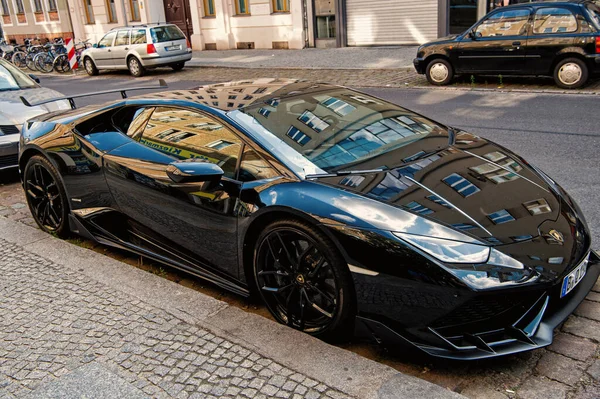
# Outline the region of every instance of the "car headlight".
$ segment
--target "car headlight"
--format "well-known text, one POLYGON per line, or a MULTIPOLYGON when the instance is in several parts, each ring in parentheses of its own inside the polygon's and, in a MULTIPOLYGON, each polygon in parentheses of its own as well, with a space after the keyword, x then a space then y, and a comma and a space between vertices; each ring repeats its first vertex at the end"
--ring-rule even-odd
POLYGON ((517 260, 495 249, 488 246, 452 240, 409 234, 393 232, 395 236, 418 248, 438 260, 447 264, 485 264, 513 269, 524 270, 524 265, 517 260))

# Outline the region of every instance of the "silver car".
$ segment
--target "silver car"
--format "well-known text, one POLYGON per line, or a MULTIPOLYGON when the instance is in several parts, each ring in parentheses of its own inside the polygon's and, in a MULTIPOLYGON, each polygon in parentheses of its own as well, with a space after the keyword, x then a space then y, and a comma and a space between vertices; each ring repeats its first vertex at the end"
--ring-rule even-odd
POLYGON ((99 42, 83 52, 81 58, 86 71, 90 75, 97 75, 100 70, 118 70, 128 69, 132 75, 138 77, 142 76, 148 68, 168 66, 177 71, 183 69, 185 62, 192 58, 192 50, 188 40, 182 32, 176 25, 168 24, 154 24, 150 25, 139 25, 127 27, 114 28, 105 35, 99 42))
POLYGON ((9 169, 17 168, 18 147, 22 125, 29 119, 44 113, 71 108, 66 100, 27 108, 21 100, 21 96, 32 102, 53 98, 62 97, 62 94, 53 90, 41 87, 37 82, 37 78, 33 78, 25 74, 8 61, 0 58, 0 175, 9 169))

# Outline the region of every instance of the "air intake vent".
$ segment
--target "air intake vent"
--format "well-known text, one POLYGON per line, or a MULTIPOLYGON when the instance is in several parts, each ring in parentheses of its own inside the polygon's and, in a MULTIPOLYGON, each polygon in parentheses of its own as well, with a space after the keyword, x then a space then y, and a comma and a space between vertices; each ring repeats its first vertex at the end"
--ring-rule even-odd
POLYGON ((19 132, 19 130, 17 126, 13 125, 0 125, 0 132, 4 135, 14 134, 18 134, 19 132))
POLYGON ((12 167, 17 165, 18 163, 18 156, 19 155, 15 154, 14 155, 2 156, 0 156, 0 169, 8 167, 12 167))

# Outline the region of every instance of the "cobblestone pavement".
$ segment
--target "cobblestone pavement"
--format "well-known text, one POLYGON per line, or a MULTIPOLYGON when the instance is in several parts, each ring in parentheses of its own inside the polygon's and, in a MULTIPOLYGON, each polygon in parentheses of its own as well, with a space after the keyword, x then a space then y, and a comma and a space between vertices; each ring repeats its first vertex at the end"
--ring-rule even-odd
POLYGON ((155 398, 171 397, 176 398, 339 398, 347 396, 303 375, 249 350, 181 320, 162 310, 130 297, 83 276, 75 270, 64 268, 31 253, 19 246, 0 239, 0 317, 0 397, 11 395, 22 397, 73 372, 88 363, 93 362, 117 375, 131 386, 130 394, 136 391, 155 398))

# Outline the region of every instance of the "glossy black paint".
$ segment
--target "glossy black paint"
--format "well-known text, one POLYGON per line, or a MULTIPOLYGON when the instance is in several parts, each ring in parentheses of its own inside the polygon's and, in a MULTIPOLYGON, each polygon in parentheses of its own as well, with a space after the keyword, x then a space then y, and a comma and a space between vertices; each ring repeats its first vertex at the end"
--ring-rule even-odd
MULTIPOLYGON (((172 93, 117 101, 98 109, 93 107, 45 115, 27 123, 21 136, 20 170, 33 155, 42 154, 54 163, 60 173, 69 199, 71 230, 105 244, 127 249, 202 277, 242 295, 250 294, 249 274, 257 236, 267 222, 281 218, 297 218, 311 224, 332 239, 353 273, 358 311, 357 330, 381 341, 409 343, 432 355, 464 359, 488 357, 534 349, 552 343, 552 328, 582 300, 598 276, 597 258, 592 251, 588 273, 581 285, 565 298, 558 298, 562 279, 588 256, 591 247, 589 230, 577 205, 556 183, 506 148, 462 131, 435 135, 353 166, 350 170, 384 170, 357 174, 360 184, 346 185, 342 176, 305 179, 270 151, 258 134, 239 125, 224 112, 188 98, 186 93, 172 93), (153 149, 118 131, 90 132, 89 122, 100 115, 112 115, 127 106, 142 109, 164 105, 175 106, 210 115, 233 130, 246 147, 252 148, 279 173, 278 177, 246 182, 224 177, 219 181, 176 181, 168 175, 176 158, 153 149), (446 265, 395 236, 392 232, 465 240, 491 246, 524 263, 524 270, 510 270, 482 265, 446 265), (476 195, 463 194, 443 180, 454 173, 466 180, 476 195), (495 223, 489 214, 504 209, 514 218, 509 223, 495 223), (559 231, 564 241, 557 242, 550 233, 559 231), (540 200, 535 212, 525 205, 540 200), (417 202, 428 211, 410 205, 417 202), (380 187, 395 187, 391 192, 380 187)), ((276 89, 279 96, 303 95, 300 86, 288 83, 276 89)), ((303 85, 305 91, 313 90, 315 86, 303 85)), ((213 87, 211 93, 226 89, 213 87)))
POLYGON ((454 35, 429 42, 419 47, 413 63, 418 74, 424 74, 429 63, 438 57, 450 61, 456 74, 544 75, 551 76, 558 61, 570 57, 579 58, 585 62, 591 74, 600 74, 600 55, 596 51, 595 39, 600 35, 600 27, 591 17, 585 7, 587 1, 576 0, 572 1, 538 2, 519 4, 499 8, 491 12, 462 34, 454 35), (531 14, 524 34, 488 37, 476 37, 472 32, 486 19, 493 15, 508 10, 529 10, 531 14), (570 33, 534 33, 532 28, 534 11, 547 7, 560 7, 571 11, 578 20, 577 31, 570 33))

